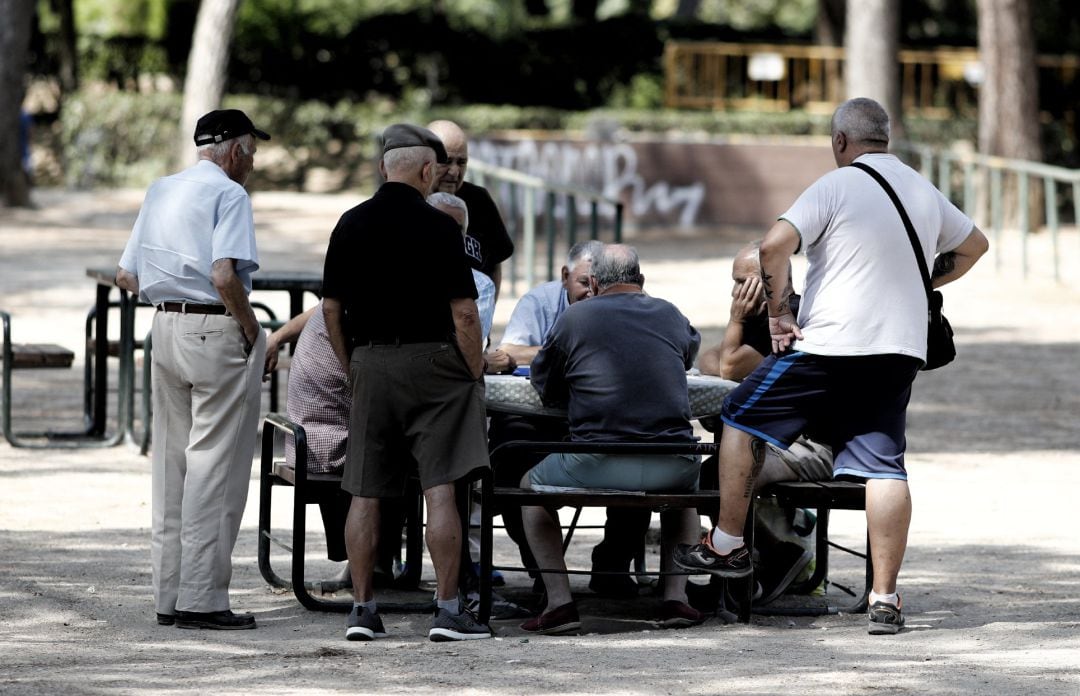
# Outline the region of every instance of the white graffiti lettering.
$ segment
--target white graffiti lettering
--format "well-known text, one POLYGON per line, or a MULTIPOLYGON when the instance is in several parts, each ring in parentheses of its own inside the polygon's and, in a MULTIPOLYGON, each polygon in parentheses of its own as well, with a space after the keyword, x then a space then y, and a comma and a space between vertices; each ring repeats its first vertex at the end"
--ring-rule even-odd
MULTIPOLYGON (((472 144, 472 158, 522 172, 556 183, 577 185, 601 192, 607 197, 620 198, 626 191, 630 214, 636 218, 651 213, 676 219, 680 226, 694 225, 704 199, 705 186, 702 182, 676 186, 664 181, 655 181, 649 184, 638 171, 638 156, 633 147, 625 143, 589 143, 583 144, 548 142, 539 143, 531 139, 499 143, 483 140, 472 144)), ((590 209, 588 201, 577 201, 578 215, 587 215, 590 209)), ((606 218, 614 216, 610 206, 602 206, 599 214, 606 218)), ((557 203, 556 216, 565 217, 565 204, 561 200, 557 203)))

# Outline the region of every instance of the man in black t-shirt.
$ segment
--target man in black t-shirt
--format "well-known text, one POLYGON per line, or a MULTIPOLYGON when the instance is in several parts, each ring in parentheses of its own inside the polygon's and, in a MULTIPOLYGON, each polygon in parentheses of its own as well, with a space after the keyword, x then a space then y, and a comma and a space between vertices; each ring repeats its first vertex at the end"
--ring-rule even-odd
POLYGON ((462 528, 455 501, 455 483, 475 468, 487 465, 482 348, 474 282, 456 222, 424 201, 435 179, 437 161, 447 157, 439 138, 426 129, 401 123, 385 129, 380 169, 386 181, 371 199, 344 213, 333 231, 326 256, 323 283, 323 311, 331 346, 348 375, 353 396, 342 488, 353 495, 346 523, 345 538, 356 601, 346 623, 347 640, 369 640, 386 635, 375 604, 372 575, 376 554, 380 499, 403 496, 411 469, 409 455, 416 463, 428 511, 427 540, 437 578, 437 609, 428 636, 433 641, 490 638, 490 629, 473 618, 457 599, 462 528))
POLYGON ((497 299, 501 282, 501 263, 512 255, 514 247, 494 201, 486 189, 465 181, 468 158, 468 142, 465 132, 456 124, 447 120, 437 120, 428 125, 429 129, 439 136, 447 150, 447 163, 439 166, 436 185, 439 190, 456 195, 465 201, 468 207, 470 224, 465 239, 466 252, 472 267, 491 277, 495 284, 497 299))

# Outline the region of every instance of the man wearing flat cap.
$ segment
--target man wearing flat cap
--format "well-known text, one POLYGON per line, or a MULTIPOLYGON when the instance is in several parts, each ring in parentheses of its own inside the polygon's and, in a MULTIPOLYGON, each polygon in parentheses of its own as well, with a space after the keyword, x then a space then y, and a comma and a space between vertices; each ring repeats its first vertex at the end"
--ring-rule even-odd
POLYGON ((252 274, 258 267, 251 202, 244 185, 253 168, 257 139, 270 139, 240 110, 217 110, 200 117, 194 134, 199 160, 194 166, 155 182, 148 191, 117 271, 117 284, 158 309, 153 321, 152 387, 153 391, 152 552, 153 584, 158 624, 184 628, 255 629, 255 617, 230 611, 231 558, 246 501, 257 429, 265 338, 248 300, 252 274))
POLYGON ((462 542, 461 523, 455 500, 455 483, 474 469, 487 465, 481 326, 475 300, 477 293, 457 222, 425 202, 436 175, 436 165, 447 158, 440 139, 429 130, 409 124, 395 124, 385 129, 380 170, 386 181, 370 199, 343 214, 331 236, 324 267, 323 310, 329 338, 338 359, 348 374, 353 396, 342 488, 353 496, 346 523, 345 537, 356 602, 346 622, 347 640, 372 640, 386 635, 374 597, 372 573, 376 555, 380 499, 402 497, 409 474, 418 471, 428 511, 426 539, 437 577, 437 607, 428 636, 433 641, 490 638, 490 628, 478 622, 458 601, 458 582, 462 542))

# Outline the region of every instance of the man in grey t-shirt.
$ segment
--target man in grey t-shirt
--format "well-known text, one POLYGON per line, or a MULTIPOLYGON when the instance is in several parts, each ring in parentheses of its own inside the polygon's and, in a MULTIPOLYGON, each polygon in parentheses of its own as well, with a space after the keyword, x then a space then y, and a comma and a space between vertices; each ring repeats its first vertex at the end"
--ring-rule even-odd
MULTIPOLYGON (((594 240, 576 244, 569 251, 566 264, 562 267, 560 279, 543 283, 530 291, 518 301, 509 320, 499 349, 510 355, 519 366, 530 364, 560 317, 570 307, 592 296, 589 279, 594 259, 604 248, 603 243, 594 240)), ((592 553, 594 571, 625 571, 638 550, 651 518, 647 510, 608 508, 603 540, 592 553)), ((514 440, 557 441, 567 437, 566 423, 549 418, 535 418, 510 414, 493 414, 489 429, 489 444, 492 449, 505 442, 514 440)), ((627 576, 593 575, 589 587, 599 594, 610 596, 632 596, 638 593, 638 585, 627 576)), ((497 484, 516 485, 522 474, 537 462, 538 458, 520 456, 512 461, 499 461, 496 470, 497 484)), ((515 509, 506 511, 503 516, 508 535, 520 546, 524 566, 536 566, 522 531, 519 512, 515 509)))
MULTIPOLYGON (((685 371, 692 366, 700 344, 700 334, 672 303, 645 295, 636 251, 625 245, 607 245, 594 261, 591 282, 594 298, 568 309, 559 319, 534 361, 531 381, 546 405, 567 405, 571 441, 586 442, 693 442, 685 371)), ((698 484, 699 458, 679 455, 599 455, 568 453, 549 455, 524 477, 522 486, 542 485, 646 491, 694 490, 698 484)), ((544 613, 522 625, 523 630, 550 634, 571 632, 581 627, 565 575, 544 573, 543 578, 549 596, 544 613)), ((541 568, 565 569, 559 528, 550 511, 541 507, 524 507, 523 514, 528 541, 541 568)), ((687 604, 685 575, 665 576, 661 622, 668 627, 699 624, 703 616, 687 604)), ((679 539, 695 539, 699 525, 695 510, 668 510, 661 515, 665 550, 672 548, 679 539)), ((670 569, 671 557, 661 558, 662 569, 670 569)))

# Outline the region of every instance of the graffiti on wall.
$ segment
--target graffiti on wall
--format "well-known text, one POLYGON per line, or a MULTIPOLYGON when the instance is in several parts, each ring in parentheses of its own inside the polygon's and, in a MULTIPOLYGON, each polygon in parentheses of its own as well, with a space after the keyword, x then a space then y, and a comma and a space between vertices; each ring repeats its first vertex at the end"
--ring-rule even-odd
MULTIPOLYGON (((599 191, 606 196, 627 201, 629 214, 634 218, 657 217, 671 224, 686 226, 695 224, 704 199, 705 184, 700 181, 685 185, 674 185, 662 180, 647 182, 639 170, 637 151, 628 143, 582 143, 538 142, 531 139, 511 142, 478 141, 471 145, 470 157, 491 164, 513 169, 557 183, 576 185, 599 191)), ((588 203, 579 203, 578 215, 588 214, 588 203)), ((601 215, 612 216, 614 211, 601 209, 601 215)), ((555 212, 563 217, 566 211, 561 209, 555 212)))

